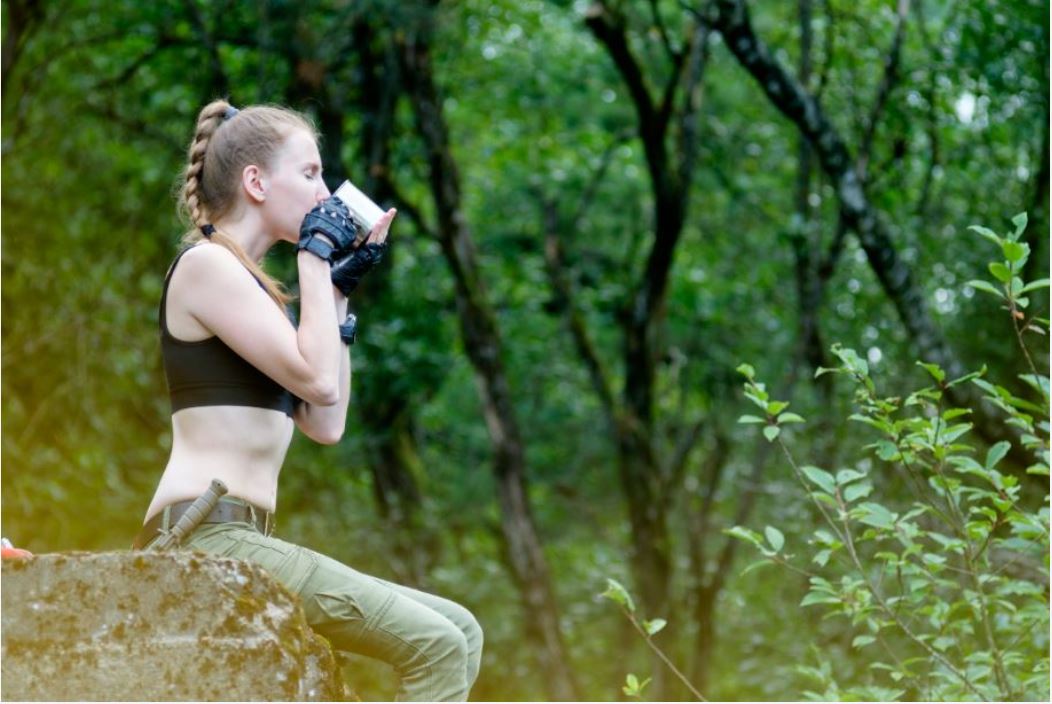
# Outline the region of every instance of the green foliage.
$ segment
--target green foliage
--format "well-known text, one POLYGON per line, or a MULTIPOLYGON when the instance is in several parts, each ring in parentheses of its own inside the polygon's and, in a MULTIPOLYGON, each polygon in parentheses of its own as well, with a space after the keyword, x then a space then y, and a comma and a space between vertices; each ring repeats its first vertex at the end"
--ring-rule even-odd
MULTIPOLYGON (((611 578, 607 578, 607 589, 599 595, 620 605, 624 614, 649 647, 661 660, 681 683, 699 700, 706 701, 704 697, 673 663, 663 649, 656 644, 652 637, 665 628, 667 621, 662 618, 641 621, 637 618, 635 604, 628 590, 619 582, 611 578)), ((651 681, 650 676, 641 682, 635 674, 629 673, 626 677, 626 684, 621 688, 625 695, 636 697, 640 697, 647 684, 651 681)))
MULTIPOLYGON (((157 301, 181 231, 172 199, 198 107, 222 93, 239 103, 290 102, 341 134, 326 171, 365 179, 376 166, 361 137, 373 127, 362 56, 385 57, 420 11, 415 3, 73 1, 62 3, 6 2, 2 164, 3 242, 3 533, 33 551, 124 548, 138 528, 171 446, 171 425, 157 342, 157 301), (38 24, 20 23, 19 10, 41 9, 38 24), (364 18, 368 42, 347 29, 364 18)), ((505 346, 504 363, 528 458, 525 488, 563 608, 561 622, 584 700, 613 698, 626 671, 643 672, 647 644, 623 647, 623 614, 586 598, 601 577, 619 571, 631 529, 605 419, 546 278, 543 251, 546 217, 578 218, 566 237, 568 268, 599 356, 617 387, 629 372, 619 366, 629 286, 645 270, 657 213, 631 96, 606 52, 582 25, 589 3, 471 0, 438 4, 434 60, 470 228, 505 346)), ((755 360, 756 398, 780 388, 800 345, 790 237, 833 268, 818 320, 822 340, 858 340, 854 361, 893 396, 926 371, 913 365, 909 337, 853 236, 832 248, 840 208, 827 183, 812 176, 806 214, 796 213, 799 135, 717 40, 710 46, 697 126, 701 151, 656 333, 653 439, 676 442, 696 419, 704 431, 665 510, 673 530, 675 575, 668 618, 637 621, 678 661, 693 656, 699 628, 683 588, 713 569, 719 533, 700 541, 690 522, 705 504, 712 531, 732 523, 751 480, 754 436, 747 425, 728 433, 723 483, 704 505, 711 430, 741 415, 733 369, 739 359, 755 360), (695 546, 708 557, 697 573, 685 565, 695 546)), ((354 352, 353 406, 344 442, 334 449, 295 439, 281 477, 279 533, 382 577, 403 581, 389 505, 381 500, 384 433, 397 424, 418 454, 410 466, 421 497, 420 524, 435 534, 434 545, 406 536, 432 567, 418 586, 459 600, 478 614, 488 637, 476 699, 542 699, 546 674, 531 648, 500 534, 490 437, 460 337, 451 276, 438 244, 401 208, 381 294, 355 300, 363 335, 354 352)), ((976 379, 1027 444, 1040 437, 1039 369, 1018 377, 987 295, 959 284, 975 275, 987 241, 956 229, 954 222, 997 222, 1034 196, 1047 120, 1047 2, 1008 0, 998 3, 912 4, 900 70, 876 126, 865 186, 905 259, 913 265, 923 298, 970 369, 985 362, 991 372, 976 379)), ((788 700, 799 662, 857 683, 879 641, 852 650, 839 622, 801 618, 792 611, 810 585, 764 567, 839 569, 846 548, 831 530, 810 548, 807 507, 783 499, 794 477, 763 477, 748 534, 763 552, 744 578, 729 574, 717 603, 706 694, 726 700, 788 700), (808 640, 821 643, 821 662, 807 656, 808 640)), ((872 466, 840 458, 876 428, 868 421, 833 427, 844 400, 798 383, 789 409, 766 400, 748 416, 774 444, 788 439, 817 466, 803 477, 819 501, 882 505, 900 521, 911 510, 899 468, 902 452, 880 432, 872 466)), ((879 88, 895 25, 886 0, 862 0, 849 8, 813 2, 813 81, 831 120, 854 147, 879 88)), ((615 2, 627 20, 629 49, 645 69, 644 83, 658 101, 670 74, 661 24, 676 50, 689 15, 680 3, 615 2)), ((430 223, 426 159, 405 96, 397 99, 388 175, 430 223)), ((1029 202, 1030 221, 1013 246, 996 245, 998 263, 1010 273, 1039 265, 1032 279, 1046 276, 1047 203, 1029 202)), ((758 33, 792 66, 802 45, 796 4, 748 2, 758 33)), ((963 454, 983 467, 946 465, 952 476, 994 491, 986 466, 1004 475, 1019 445, 1006 457, 963 454)), ((1016 327, 1048 317, 1043 291, 991 280, 998 297, 1029 298, 1016 327)), ((352 675, 375 700, 393 696, 390 673, 361 661, 352 675)), ((266 264, 289 282, 295 266, 286 248, 266 264)), ((856 524, 874 532, 887 517, 867 505, 856 524)), ((811 682, 814 694, 839 699, 848 691, 811 682)), ((1019 491, 1026 506, 1026 487, 1045 476, 1021 477, 1019 491)), ((1047 462, 1034 461, 1030 474, 1047 473, 1047 462)))
MULTIPOLYGON (((835 472, 797 464, 784 444, 791 468, 826 525, 811 534, 812 562, 823 572, 809 573, 809 589, 799 605, 818 605, 847 621, 855 632, 851 648, 871 651, 869 668, 875 678, 887 677, 893 687, 871 683, 839 684, 825 661, 817 667, 801 666, 798 671, 821 687, 804 693, 813 699, 897 699, 907 693, 924 700, 987 699, 1047 699, 1049 695, 1049 615, 1047 589, 1049 574, 1049 496, 1036 503, 1019 477, 1002 469, 1013 443, 1001 440, 983 452, 968 439, 970 410, 946 405, 945 390, 962 383, 973 382, 1008 416, 1007 423, 1020 431, 1020 441, 1033 460, 1026 473, 1049 476, 1049 377, 1035 373, 1023 376, 1033 398, 1022 399, 975 373, 949 381, 938 365, 920 363, 935 383, 902 397, 881 397, 866 362, 853 350, 833 345, 839 366, 817 371, 845 376, 854 382, 857 411, 850 419, 875 429, 879 437, 865 447, 879 463, 868 461, 835 472), (902 503, 874 493, 874 469, 894 473, 909 485, 913 501, 902 503)), ((984 228, 972 228, 1001 247, 1007 258, 989 270, 1005 287, 993 292, 1006 302, 1013 319, 1026 302, 1016 296, 1048 284, 1026 285, 1016 276, 1027 257, 1026 247, 1012 247, 1025 225, 1025 217, 1015 218, 1016 232, 1005 239, 984 228)), ((768 560, 792 566, 778 553, 783 542, 781 533, 768 526, 766 547, 757 533, 738 526, 725 532, 754 545, 768 560)), ((744 364, 746 398, 766 408, 771 404, 751 370, 744 364)))
POLYGON ((625 695, 638 698, 642 697, 643 691, 650 682, 652 678, 648 677, 640 682, 636 675, 630 673, 626 675, 626 681, 622 689, 625 695))

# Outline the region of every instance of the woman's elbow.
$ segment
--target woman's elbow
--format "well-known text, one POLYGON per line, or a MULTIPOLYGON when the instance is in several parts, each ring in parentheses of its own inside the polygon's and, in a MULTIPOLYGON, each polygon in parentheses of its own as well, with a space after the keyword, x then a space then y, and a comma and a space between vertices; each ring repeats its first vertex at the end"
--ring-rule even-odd
POLYGON ((312 405, 319 406, 334 406, 340 401, 340 393, 337 383, 318 382, 311 385, 304 395, 303 399, 312 405))
POLYGON ((344 427, 335 425, 317 429, 313 435, 313 439, 320 444, 327 445, 335 445, 339 443, 343 436, 344 431, 344 427))

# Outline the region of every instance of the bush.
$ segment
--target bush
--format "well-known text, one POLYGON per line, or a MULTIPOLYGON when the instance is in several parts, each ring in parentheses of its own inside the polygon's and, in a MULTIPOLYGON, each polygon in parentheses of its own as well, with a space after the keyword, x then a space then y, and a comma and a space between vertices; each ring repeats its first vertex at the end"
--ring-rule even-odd
POLYGON ((986 369, 950 381, 937 365, 919 362, 934 382, 904 398, 880 396, 865 360, 849 348, 832 346, 840 366, 818 371, 846 376, 855 382, 857 411, 850 419, 874 428, 879 437, 864 448, 904 479, 913 501, 899 504, 876 495, 866 463, 836 471, 797 463, 782 435, 784 425, 805 420, 787 409, 789 403, 771 399, 750 365, 741 365, 747 397, 764 411, 762 416, 742 416, 739 422, 761 424, 768 440, 780 444, 798 481, 825 524, 809 538, 810 565, 805 569, 795 563, 783 531, 768 525, 763 534, 738 525, 726 532, 754 545, 764 556, 756 565, 773 562, 809 576, 810 588, 800 606, 817 606, 848 620, 856 633, 851 646, 872 656, 873 681, 864 685, 842 686, 828 667, 798 667, 821 688, 804 694, 812 699, 1049 700, 1049 512, 1047 492, 1039 506, 1003 462, 1013 443, 1000 441, 982 453, 969 439, 971 409, 948 406, 945 391, 964 382, 980 386, 986 399, 1003 411, 1020 444, 1033 459, 1026 473, 1049 476, 1049 378, 1037 371, 1023 341, 1026 333, 1048 333, 1048 320, 1026 317, 1027 293, 1049 287, 1047 279, 1026 284, 1019 277, 1030 251, 1019 239, 1027 219, 1017 215, 1014 232, 1003 237, 985 228, 972 228, 1000 247, 1005 259, 989 265, 996 282, 974 281, 968 285, 997 297, 1009 313, 1015 336, 1030 373, 1020 375, 1032 398, 1021 398, 984 378, 986 369))

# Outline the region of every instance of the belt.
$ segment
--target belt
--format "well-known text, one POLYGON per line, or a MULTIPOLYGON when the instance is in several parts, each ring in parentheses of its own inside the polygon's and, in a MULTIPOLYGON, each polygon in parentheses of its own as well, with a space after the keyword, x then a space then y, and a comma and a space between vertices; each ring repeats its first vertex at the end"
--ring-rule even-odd
MULTIPOLYGON (((246 502, 221 500, 214 509, 203 519, 202 524, 211 524, 231 522, 242 522, 250 524, 265 535, 269 535, 274 525, 273 514, 246 502)), ((149 520, 137 535, 132 545, 132 549, 141 549, 160 535, 162 531, 173 526, 194 501, 187 500, 168 505, 149 520), (165 523, 165 514, 167 513, 167 527, 165 523)))

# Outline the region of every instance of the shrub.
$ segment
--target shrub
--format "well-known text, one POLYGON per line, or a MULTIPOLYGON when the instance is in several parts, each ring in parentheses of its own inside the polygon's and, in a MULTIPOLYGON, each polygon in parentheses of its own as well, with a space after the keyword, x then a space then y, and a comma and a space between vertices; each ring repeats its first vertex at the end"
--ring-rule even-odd
POLYGON ((726 532, 754 545, 764 556, 758 564, 773 562, 809 576, 810 587, 800 606, 826 608, 829 616, 846 618, 857 632, 851 645, 874 658, 869 669, 887 674, 885 683, 842 687, 829 668, 798 668, 823 688, 805 693, 810 698, 895 700, 903 696, 928 700, 1049 700, 1049 512, 1047 492, 1037 508, 1018 477, 1003 468, 1012 442, 999 441, 983 453, 969 439, 971 409, 950 407, 945 392, 957 384, 976 384, 1018 433, 1018 442, 1033 459, 1026 473, 1049 476, 1049 378, 1038 371, 1024 343, 1024 334, 1048 332, 1048 320, 1026 317, 1027 293, 1049 287, 1046 279, 1025 284, 1019 277, 1030 251, 1019 238, 1026 224, 1025 215, 1014 218, 1015 231, 1003 237, 985 228, 971 228, 1000 247, 1004 259, 989 264, 995 282, 973 281, 968 285, 998 298, 1009 314, 1016 339, 1030 373, 1019 375, 1031 393, 1024 399, 985 379, 985 369, 950 381, 937 365, 920 362, 933 383, 902 398, 880 396, 865 361, 853 350, 834 344, 832 351, 840 365, 817 372, 842 375, 854 381, 857 410, 849 419, 871 427, 879 437, 864 448, 902 477, 913 501, 899 504, 875 495, 869 471, 859 468, 828 469, 796 463, 781 431, 786 424, 805 421, 787 409, 789 403, 771 399, 750 365, 741 365, 746 395, 764 414, 742 416, 740 422, 762 424, 765 438, 780 445, 793 472, 824 523, 809 539, 810 564, 805 569, 794 563, 784 532, 768 525, 763 534, 738 525, 726 532))

